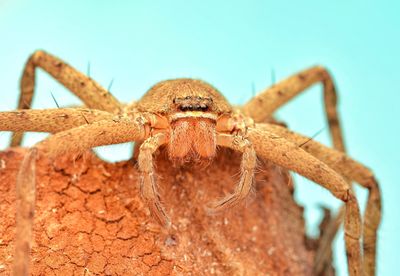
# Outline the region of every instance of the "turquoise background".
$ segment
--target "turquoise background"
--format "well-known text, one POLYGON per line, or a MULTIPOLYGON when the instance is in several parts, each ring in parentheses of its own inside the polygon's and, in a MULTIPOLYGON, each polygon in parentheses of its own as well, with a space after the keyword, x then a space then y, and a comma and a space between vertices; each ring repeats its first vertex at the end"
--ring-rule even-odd
MULTIPOLYGON (((400 86, 399 82, 400 46, 400 1, 359 1, 355 0, 323 1, 104 1, 42 1, 0 0, 0 75, 1 91, 0 110, 11 110, 16 107, 19 79, 24 63, 35 49, 46 49, 86 73, 90 62, 90 75, 105 87, 114 79, 111 91, 119 99, 126 102, 139 98, 153 84, 162 79, 180 77, 193 77, 205 79, 221 90, 232 104, 242 104, 252 97, 254 87, 257 92, 274 82, 271 72, 275 72, 277 81, 307 67, 317 64, 327 66, 338 84, 340 100, 339 108, 345 132, 346 143, 351 156, 373 168, 381 184, 383 193, 383 222, 379 232, 378 275, 395 275, 399 261, 400 231, 399 208, 400 186, 395 176, 399 162, 399 118, 400 86)), ((321 87, 317 85, 280 110, 277 116, 287 122, 292 129, 310 136, 326 125, 322 106, 321 87)), ((340 204, 326 190, 296 175, 296 197, 300 203, 305 205, 308 233, 316 235, 316 226, 321 217, 320 203, 336 209, 340 204)), ((41 72, 38 76, 37 96, 34 101, 34 108, 55 107, 50 90, 62 106, 80 102, 45 74, 41 72)), ((340 233, 335 244, 335 262, 339 275, 347 275, 343 237, 340 233)), ((116 161, 129 157, 129 144, 102 148, 101 155, 116 161)), ((326 144, 330 143, 327 128, 316 139, 326 144)), ((44 137, 36 134, 25 141, 25 145, 31 145, 44 137)), ((2 132, 0 140, 2 148, 6 147, 9 135, 2 132)), ((366 193, 361 189, 356 189, 364 204, 366 193)))

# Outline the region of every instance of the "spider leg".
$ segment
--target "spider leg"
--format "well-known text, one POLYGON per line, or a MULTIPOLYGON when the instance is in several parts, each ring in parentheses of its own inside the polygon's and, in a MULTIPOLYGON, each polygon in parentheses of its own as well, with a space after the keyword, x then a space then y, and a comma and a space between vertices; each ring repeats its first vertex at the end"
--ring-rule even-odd
MULTIPOLYGON (((319 65, 305 70, 282 81, 263 91, 258 95, 251 99, 242 109, 246 115, 250 116, 257 122, 262 122, 271 117, 273 112, 309 87, 317 83, 321 82, 324 90, 324 99, 325 109, 332 139, 334 148, 345 153, 345 146, 337 110, 337 94, 333 79, 327 70, 319 65)), ((343 216, 340 216, 345 212, 339 212, 339 215, 332 219, 327 228, 329 228, 321 238, 321 244, 326 246, 317 250, 317 258, 322 264, 318 265, 320 270, 325 262, 329 261, 329 246, 331 245, 340 225, 340 221, 343 221, 343 216)), ((317 274, 323 271, 318 270, 317 274)))
MULTIPOLYGON (((118 100, 111 95, 108 91, 101 87, 98 83, 61 60, 43 51, 37 51, 31 55, 25 66, 21 80, 20 85, 21 92, 19 100, 18 109, 30 109, 34 93, 35 79, 35 71, 37 67, 41 68, 48 73, 83 101, 86 107, 96 109, 107 111, 113 113, 119 112, 121 108, 121 105, 118 100)), ((23 134, 22 132, 18 132, 13 135, 11 142, 11 146, 19 146, 22 140, 23 134)))
POLYGON ((249 128, 247 133, 249 139, 253 144, 258 155, 273 162, 278 165, 294 171, 304 176, 327 189, 337 198, 343 201, 346 207, 345 220, 344 226, 345 230, 346 251, 348 258, 348 263, 349 275, 363 275, 362 264, 362 257, 360 244, 361 232, 361 222, 360 213, 356 197, 355 197, 349 184, 335 171, 326 164, 302 149, 295 144, 269 131, 256 128, 249 128))
POLYGON ((306 89, 315 84, 320 82, 323 84, 324 92, 324 103, 334 147, 339 150, 344 151, 345 147, 343 137, 337 112, 337 94, 333 80, 328 71, 324 68, 320 66, 316 66, 298 73, 266 89, 256 96, 243 106, 242 109, 245 115, 251 117, 256 122, 262 122, 271 117, 276 110, 300 94, 306 89))
POLYGON ((15 248, 14 263, 14 275, 28 275, 29 265, 29 256, 31 245, 35 195, 35 164, 38 155, 45 155, 51 158, 64 154, 79 154, 90 148, 98 146, 121 143, 138 140, 144 140, 147 136, 146 128, 144 119, 139 116, 137 118, 117 117, 111 120, 103 120, 57 133, 49 137, 33 146, 23 159, 17 178, 17 203, 16 226, 15 248))
MULTIPOLYGON (((365 166, 349 157, 344 153, 325 146, 308 138, 279 126, 270 124, 258 124, 256 128, 266 130, 285 138, 298 145, 305 144, 302 148, 332 168, 347 179, 354 181, 358 183, 369 190, 367 205, 364 217, 363 236, 364 258, 364 272, 368 275, 375 275, 376 244, 377 236, 377 232, 381 218, 381 198, 379 185, 375 178, 374 174, 365 166)), ((321 265, 322 255, 317 258, 316 266, 321 265)), ((325 244, 320 247, 327 247, 326 241, 322 240, 325 244)), ((336 229, 340 223, 336 223, 336 229)), ((344 213, 340 211, 339 213, 344 213)))
POLYGON ((22 131, 45 132, 54 133, 77 127, 81 125, 89 124, 98 121, 108 119, 112 119, 115 115, 107 112, 93 109, 79 108, 61 108, 59 109, 31 110, 30 109, 4 112, 0 112, 0 131, 22 131))
POLYGON ((235 206, 239 203, 246 199, 251 191, 254 180, 254 171, 256 164, 257 157, 254 149, 250 141, 240 135, 233 135, 229 134, 219 133, 217 137, 217 144, 221 146, 228 147, 238 151, 242 152, 241 173, 240 181, 236 187, 234 193, 227 196, 220 200, 216 202, 212 203, 209 209, 210 212, 219 212, 230 208, 235 206))
POLYGON ((170 226, 170 220, 163 207, 159 199, 159 196, 157 191, 154 168, 153 163, 153 155, 159 147, 167 142, 167 138, 166 134, 161 132, 154 135, 150 137, 141 144, 138 156, 138 167, 141 174, 140 184, 140 188, 142 196, 145 201, 150 208, 151 212, 160 223, 161 225, 170 226))

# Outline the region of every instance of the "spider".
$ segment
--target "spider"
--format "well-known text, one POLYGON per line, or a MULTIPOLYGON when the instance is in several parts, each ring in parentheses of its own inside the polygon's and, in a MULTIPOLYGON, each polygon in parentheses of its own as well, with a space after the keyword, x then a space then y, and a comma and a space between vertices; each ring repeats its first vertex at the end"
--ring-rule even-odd
MULTIPOLYGON (((246 199, 252 188, 257 157, 269 160, 278 165, 300 174, 329 190, 335 197, 344 202, 344 223, 349 275, 374 275, 377 232, 381 214, 381 203, 379 187, 372 172, 366 167, 346 155, 336 108, 336 93, 333 81, 327 70, 318 66, 303 71, 264 90, 241 107, 232 107, 220 92, 204 81, 186 78, 163 81, 153 86, 139 101, 128 104, 121 103, 97 83, 61 60, 43 51, 36 51, 29 59, 23 72, 18 110, 0 113, 0 131, 15 131, 10 146, 20 146, 24 131, 32 131, 53 133, 49 137, 33 146, 23 159, 17 179, 17 229, 14 262, 14 275, 28 274, 35 196, 35 160, 39 154, 53 158, 58 155, 70 153, 78 154, 97 146, 136 141, 137 162, 141 177, 140 185, 142 196, 155 218, 162 224, 168 227, 171 223, 158 195, 152 155, 158 150, 166 150, 171 161, 176 163, 208 161, 215 157, 217 145, 242 152, 240 180, 232 194, 212 203, 208 207, 211 211, 220 212, 237 205, 246 199), (310 86, 319 82, 323 83, 325 108, 335 149, 330 148, 275 123, 273 119, 273 112, 310 86), (37 66, 47 72, 82 100, 85 106, 81 108, 64 108, 37 110, 30 110, 35 84, 35 70, 37 66), (370 191, 362 225, 357 199, 352 190, 350 181, 356 182, 370 191)), ((317 259, 321 263, 326 252, 323 247, 317 254, 317 259)))

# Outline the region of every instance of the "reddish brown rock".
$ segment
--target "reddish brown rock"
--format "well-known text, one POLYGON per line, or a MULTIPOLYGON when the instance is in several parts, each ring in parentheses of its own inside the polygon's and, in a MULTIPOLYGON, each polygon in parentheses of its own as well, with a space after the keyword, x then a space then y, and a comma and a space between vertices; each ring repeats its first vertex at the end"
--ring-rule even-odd
MULTIPOLYGON (((286 172, 260 160, 256 178, 257 182, 253 198, 246 204, 217 216, 208 216, 204 208, 209 201, 219 198, 232 191, 238 179, 240 155, 229 151, 221 151, 218 158, 207 168, 199 167, 174 168, 162 152, 156 159, 160 194, 173 223, 173 227, 169 232, 157 225, 139 196, 138 185, 138 172, 134 163, 130 161, 111 164, 102 161, 90 153, 73 162, 64 157, 53 162, 40 158, 37 168, 37 197, 34 229, 35 241, 32 250, 31 271, 33 275, 132 275, 179 275, 183 274, 204 275, 214 274, 239 275, 311 275, 314 251, 306 247, 302 209, 294 202, 286 172)), ((15 231, 15 180, 19 165, 26 150, 22 149, 11 149, 0 153, 0 274, 9 274, 13 257, 13 239, 15 231)))

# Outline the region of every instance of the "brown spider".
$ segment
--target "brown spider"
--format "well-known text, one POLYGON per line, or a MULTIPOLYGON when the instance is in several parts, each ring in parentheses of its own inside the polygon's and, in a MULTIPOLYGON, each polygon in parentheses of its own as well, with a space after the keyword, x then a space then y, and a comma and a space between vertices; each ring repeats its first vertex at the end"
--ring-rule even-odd
MULTIPOLYGON (((222 211, 243 201, 252 189, 257 156, 271 161, 278 165, 301 174, 326 188, 336 197, 345 203, 344 222, 349 275, 375 275, 376 234, 380 222, 381 208, 379 187, 371 171, 345 154, 343 140, 336 110, 336 94, 333 82, 328 72, 323 67, 313 67, 289 78, 263 91, 241 107, 233 108, 217 90, 203 81, 191 79, 177 79, 160 82, 151 88, 140 101, 128 105, 122 104, 97 83, 57 58, 42 51, 37 51, 28 60, 21 81, 21 94, 17 111, 0 112, 0 131, 17 131, 12 139, 11 146, 20 145, 23 132, 28 131, 47 132, 55 134, 33 146, 23 160, 17 179, 18 200, 16 246, 14 265, 14 274, 23 275, 28 273, 35 195, 35 161, 39 153, 52 157, 68 153, 80 154, 86 150, 98 146, 134 141, 140 146, 136 148, 139 169, 141 173, 141 193, 154 215, 162 224, 169 226, 170 222, 156 191, 155 174, 152 155, 159 149, 166 149, 171 160, 177 162, 189 162, 214 159, 218 145, 242 152, 241 178, 233 193, 209 206, 211 210, 222 211), (330 148, 273 123, 272 116, 274 111, 310 86, 319 82, 323 84, 326 111, 335 149, 330 148), (65 108, 38 110, 30 110, 34 90, 36 66, 42 68, 82 100, 85 108, 65 108), (355 181, 370 191, 363 224, 362 226, 358 204, 348 181, 355 181)), ((317 254, 316 273, 328 250, 323 243, 317 254)), ((325 240, 326 245, 335 234, 336 225, 325 240)), ((335 223, 341 220, 340 215, 335 223)))

